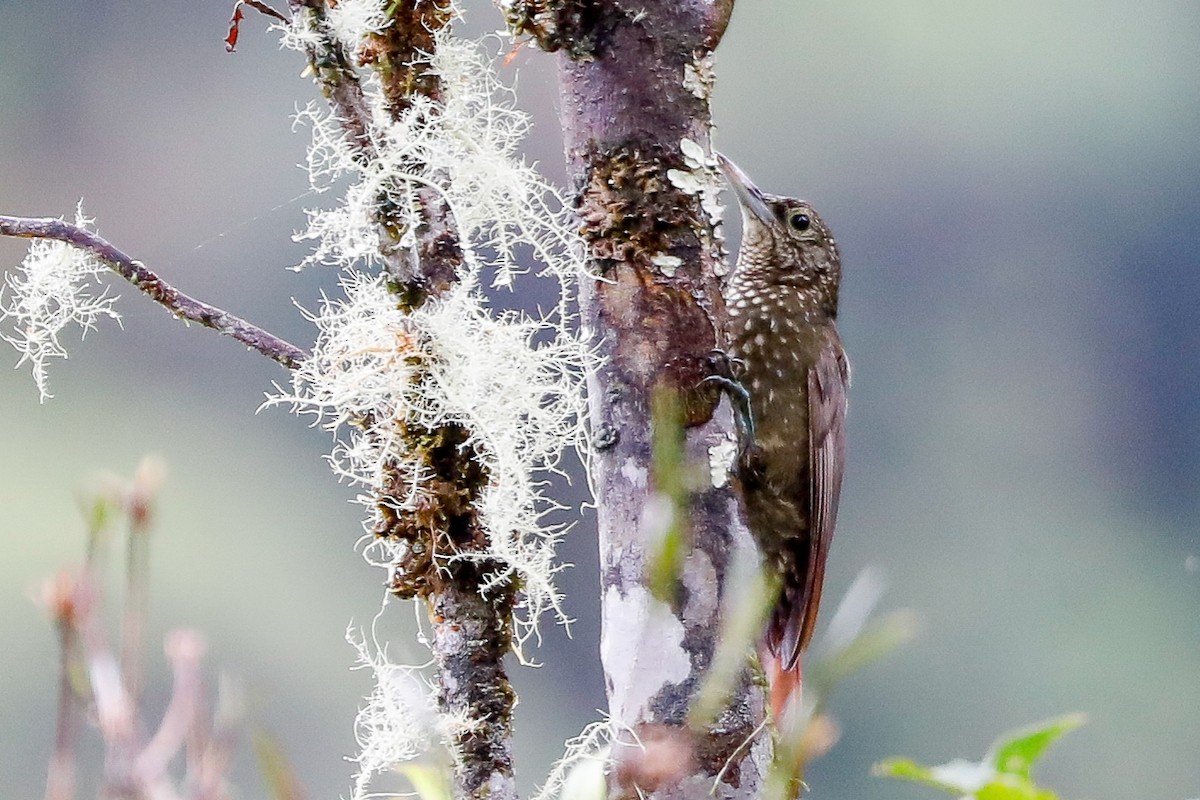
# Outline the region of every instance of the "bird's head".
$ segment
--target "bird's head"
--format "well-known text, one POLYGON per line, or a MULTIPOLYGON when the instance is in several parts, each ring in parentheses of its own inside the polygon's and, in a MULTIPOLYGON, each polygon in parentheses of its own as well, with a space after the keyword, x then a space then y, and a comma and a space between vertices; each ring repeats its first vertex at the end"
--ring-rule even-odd
POLYGON ((717 152, 719 166, 736 194, 743 217, 742 238, 736 270, 741 277, 794 288, 812 295, 832 315, 836 315, 837 293, 841 275, 840 259, 835 239, 827 226, 811 205, 802 200, 768 194, 759 189, 739 167, 723 155, 717 152))

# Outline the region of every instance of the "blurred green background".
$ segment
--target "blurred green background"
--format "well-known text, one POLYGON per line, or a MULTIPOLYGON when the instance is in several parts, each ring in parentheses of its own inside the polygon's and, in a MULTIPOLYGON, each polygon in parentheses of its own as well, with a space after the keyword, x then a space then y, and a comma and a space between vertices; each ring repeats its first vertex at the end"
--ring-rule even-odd
MULTIPOLYGON (((915 644, 845 684, 831 706, 843 725, 842 743, 810 770, 813 797, 904 800, 929 794, 869 777, 871 762, 899 753, 930 763, 980 754, 997 732, 1071 709, 1091 718, 1044 762, 1042 777, 1069 798, 1184 798, 1200 794, 1200 314, 1200 7, 1192 0, 1009 2, 742 0, 717 58, 717 145, 769 189, 812 199, 837 231, 846 266, 841 326, 855 366, 848 480, 826 591, 837 597, 864 565, 878 565, 891 580, 886 605, 916 607, 925 624, 915 644)), ((353 671, 344 626, 370 622, 383 581, 353 551, 361 516, 320 462, 327 436, 276 409, 253 413, 281 369, 204 330, 186 329, 131 289, 121 287, 125 332, 108 325, 51 368, 55 400, 41 406, 26 369, 0 374, 0 796, 39 794, 52 732, 54 636, 28 597, 32 585, 83 552, 76 491, 99 469, 130 473, 143 452, 160 453, 170 468, 153 556, 153 642, 170 626, 197 626, 212 638, 211 665, 241 677, 252 699, 252 723, 276 732, 315 799, 348 792, 353 714, 369 676, 353 671)), ((222 50, 231 2, 2 2, 0 13, 0 212, 67 216, 81 196, 102 233, 184 289, 306 345, 312 337, 290 300, 312 307, 333 273, 285 271, 304 254, 288 237, 303 221, 303 156, 307 134, 291 132, 289 114, 314 94, 297 54, 279 52, 262 19, 248 19, 237 55, 222 50)), ((524 786, 539 782, 563 742, 602 708, 593 527, 588 522, 574 531, 564 554, 574 639, 549 628, 538 671, 519 669, 518 752, 524 786)), ((526 47, 505 69, 537 125, 528 153, 562 181, 552 59, 526 47)), ((498 12, 481 2, 471 5, 470 31, 500 28, 498 12)), ((242 797, 266 795, 246 756, 237 771, 242 797)), ((166 668, 153 648, 151 700, 166 699, 166 668)), ((0 265, 16 265, 25 247, 0 240, 0 265)), ((396 607, 389 618, 402 628, 412 613, 396 607)))

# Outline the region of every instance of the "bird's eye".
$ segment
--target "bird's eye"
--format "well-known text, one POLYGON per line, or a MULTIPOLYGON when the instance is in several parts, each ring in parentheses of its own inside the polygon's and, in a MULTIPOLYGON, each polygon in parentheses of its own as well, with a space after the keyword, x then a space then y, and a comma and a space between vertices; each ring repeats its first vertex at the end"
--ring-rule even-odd
POLYGON ((789 215, 787 220, 789 225, 794 231, 801 232, 807 231, 811 225, 811 219, 807 214, 797 211, 789 215))

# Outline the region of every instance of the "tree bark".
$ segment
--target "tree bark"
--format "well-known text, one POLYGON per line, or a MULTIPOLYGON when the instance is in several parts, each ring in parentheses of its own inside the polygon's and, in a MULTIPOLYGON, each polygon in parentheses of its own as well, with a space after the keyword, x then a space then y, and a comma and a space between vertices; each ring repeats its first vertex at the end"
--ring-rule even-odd
POLYGON ((732 11, 732 0, 648 0, 634 4, 551 1, 508 6, 509 25, 533 36, 544 49, 558 50, 562 127, 583 231, 597 279, 582 286, 583 321, 593 333, 604 363, 590 382, 591 420, 597 451, 593 464, 599 511, 603 631, 601 647, 611 718, 628 733, 609 781, 613 796, 667 798, 758 797, 771 756, 770 736, 763 730, 764 694, 743 668, 727 708, 709 724, 688 726, 689 709, 712 661, 727 572, 738 547, 753 548, 738 505, 713 454, 732 440, 732 417, 717 393, 702 386, 724 313, 719 284, 725 261, 712 195, 698 185, 709 179, 711 56, 732 11), (651 455, 651 396, 662 386, 677 392, 684 408, 685 463, 700 464, 713 478, 691 494, 687 512, 688 542, 673 603, 657 599, 646 579, 664 509, 655 497, 651 455))

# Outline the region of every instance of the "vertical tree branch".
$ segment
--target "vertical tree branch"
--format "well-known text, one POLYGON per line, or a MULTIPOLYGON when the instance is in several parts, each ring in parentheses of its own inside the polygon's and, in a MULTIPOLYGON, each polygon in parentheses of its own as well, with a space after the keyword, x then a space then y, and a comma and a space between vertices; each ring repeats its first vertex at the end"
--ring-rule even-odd
POLYGON ((482 596, 479 590, 483 577, 477 565, 472 575, 471 563, 458 563, 453 566, 449 577, 431 597, 431 610, 434 621, 434 650, 440 672, 439 703, 443 711, 470 720, 470 728, 459 733, 456 743, 455 798, 513 800, 517 797, 513 778, 512 715, 516 698, 502 662, 512 645, 511 618, 516 589, 510 581, 482 596))
MULTIPOLYGON (((391 498, 403 496, 408 489, 399 474, 379 499, 376 535, 404 541, 411 557, 396 567, 390 588, 398 597, 427 597, 433 628, 432 646, 438 670, 438 708, 447 718, 467 722, 453 727, 454 797, 509 800, 516 797, 512 752, 512 710, 516 700, 503 664, 512 644, 512 618, 516 588, 511 579, 493 580, 500 566, 484 558, 456 559, 458 555, 486 550, 486 537, 474 505, 489 477, 469 443, 470 431, 457 424, 432 430, 407 427, 403 435, 427 458, 429 506, 413 511, 399 510, 391 498)), ((376 155, 371 136, 371 111, 364 98, 357 67, 368 67, 379 75, 388 113, 397 121, 417 95, 440 101, 442 84, 427 62, 435 47, 435 33, 449 24, 456 12, 450 4, 426 2, 392 4, 389 26, 367 38, 357 65, 325 24, 326 0, 291 0, 292 13, 312 14, 311 27, 326 34, 308 50, 310 64, 352 143, 367 160, 376 155)), ((421 217, 413 248, 400 246, 409 225, 387 197, 381 197, 375 218, 380 227, 380 255, 398 306, 408 312, 446 293, 459 279, 464 256, 456 222, 440 193, 429 185, 415 190, 421 217)), ((394 424, 393 420, 364 420, 365 425, 394 424)))
POLYGON ((620 753, 611 789, 621 797, 757 797, 770 756, 770 740, 760 726, 764 713, 762 692, 744 668, 727 708, 701 731, 687 728, 688 709, 712 661, 726 574, 737 548, 752 546, 730 488, 708 484, 691 497, 689 550, 684 554, 679 595, 670 605, 655 598, 646 582, 661 507, 652 501, 650 401, 656 385, 671 387, 683 397, 686 459, 706 466, 733 433, 729 413, 716 414, 717 394, 699 390, 724 312, 718 285, 725 259, 705 181, 709 179, 711 56, 732 11, 732 0, 645 0, 634 5, 578 0, 510 4, 505 8, 512 28, 533 36, 544 49, 557 50, 567 157, 593 267, 602 278, 583 287, 584 320, 595 332, 604 363, 590 384, 591 418, 599 452, 594 462, 599 511, 603 632, 602 651, 612 718, 636 732, 645 749, 620 753), (682 741, 691 755, 684 774, 664 768, 677 759, 682 741))

